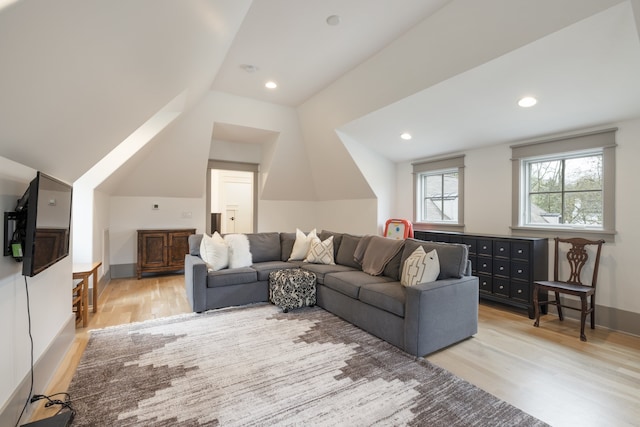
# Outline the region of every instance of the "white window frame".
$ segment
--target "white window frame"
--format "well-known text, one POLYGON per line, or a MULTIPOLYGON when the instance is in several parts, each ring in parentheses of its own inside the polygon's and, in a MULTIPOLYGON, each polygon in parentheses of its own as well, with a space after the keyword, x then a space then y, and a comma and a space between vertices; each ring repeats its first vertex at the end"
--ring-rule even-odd
POLYGON ((464 155, 457 156, 421 161, 412 164, 414 179, 414 224, 424 226, 434 230, 449 231, 464 231, 464 155), (421 180, 422 176, 427 175, 440 175, 451 172, 458 172, 458 210, 457 221, 438 221, 428 222, 421 220, 421 214, 423 198, 421 180))
POLYGON ((544 140, 515 145, 511 146, 512 152, 512 170, 513 176, 512 199, 512 234, 517 235, 536 235, 548 237, 558 236, 563 237, 579 236, 587 238, 613 240, 615 233, 615 136, 616 128, 610 128, 581 134, 570 135, 544 140), (526 185, 526 167, 527 161, 542 159, 551 160, 566 159, 577 155, 602 153, 603 159, 603 222, 601 227, 564 224, 525 224, 525 218, 526 200, 528 193, 526 185))

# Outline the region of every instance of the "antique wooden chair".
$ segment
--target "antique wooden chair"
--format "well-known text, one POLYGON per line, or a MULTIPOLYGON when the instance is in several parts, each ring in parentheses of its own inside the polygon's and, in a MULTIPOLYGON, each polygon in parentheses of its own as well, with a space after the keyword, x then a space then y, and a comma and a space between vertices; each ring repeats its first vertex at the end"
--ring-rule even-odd
POLYGON ((595 294, 601 250, 604 240, 593 241, 582 238, 574 238, 564 239, 555 237, 554 277, 552 281, 540 281, 534 282, 533 299, 535 314, 534 326, 539 327, 540 311, 540 305, 555 304, 557 308, 559 319, 563 320, 562 307, 566 308, 581 311, 581 324, 580 337, 581 341, 587 341, 584 331, 587 314, 590 314, 591 329, 595 329, 595 294), (570 270, 569 280, 559 281, 559 243, 567 243, 571 245, 566 255, 570 270), (598 246, 593 266, 593 273, 590 284, 584 284, 581 279, 581 273, 589 258, 585 248, 590 245, 598 246), (581 304, 579 308, 561 304, 560 294, 566 294, 580 297, 581 304), (539 292, 555 292, 555 300, 545 301, 539 301, 539 292))

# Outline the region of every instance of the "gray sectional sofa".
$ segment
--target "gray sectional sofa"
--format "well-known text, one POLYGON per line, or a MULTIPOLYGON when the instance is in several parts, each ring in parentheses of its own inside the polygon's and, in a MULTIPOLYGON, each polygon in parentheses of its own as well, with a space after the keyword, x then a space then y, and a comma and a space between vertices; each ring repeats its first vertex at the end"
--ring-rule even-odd
POLYGON ((478 311, 478 278, 472 276, 466 245, 428 242, 411 239, 404 240, 402 249, 386 265, 381 275, 373 276, 364 272, 353 257, 361 236, 323 231, 318 236, 322 241, 333 235, 335 265, 306 263, 301 261, 288 261, 297 234, 272 232, 247 234, 253 263, 251 267, 207 271, 207 266, 199 255, 202 235, 193 235, 189 237, 190 253, 185 256, 185 282, 188 299, 193 311, 202 312, 211 309, 268 301, 268 278, 271 271, 299 267, 314 272, 317 277, 317 305, 415 356, 424 356, 469 337, 477 333, 478 311), (403 263, 420 244, 427 252, 436 249, 440 263, 440 272, 437 281, 406 287, 399 282, 403 263))

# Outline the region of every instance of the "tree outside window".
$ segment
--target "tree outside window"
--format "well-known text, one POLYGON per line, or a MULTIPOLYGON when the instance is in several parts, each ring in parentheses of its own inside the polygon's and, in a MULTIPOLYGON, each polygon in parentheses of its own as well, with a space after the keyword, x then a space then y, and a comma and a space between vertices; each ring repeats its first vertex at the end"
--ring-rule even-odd
POLYGON ((525 165, 527 189, 526 204, 526 224, 533 225, 561 224, 568 225, 603 226, 603 157, 602 153, 588 155, 559 157, 552 159, 524 161, 525 165))

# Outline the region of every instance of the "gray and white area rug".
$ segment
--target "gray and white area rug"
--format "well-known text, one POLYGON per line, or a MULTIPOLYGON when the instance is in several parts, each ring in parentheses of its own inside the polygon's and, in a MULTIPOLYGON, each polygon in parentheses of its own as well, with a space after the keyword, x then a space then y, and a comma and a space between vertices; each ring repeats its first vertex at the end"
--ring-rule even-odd
POLYGON ((262 304, 163 319, 93 331, 69 390, 77 413, 73 426, 266 426, 277 425, 322 426, 416 425, 423 426, 543 426, 542 422, 427 361, 413 357, 319 308, 306 308, 284 313, 273 305, 262 304))

